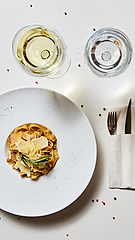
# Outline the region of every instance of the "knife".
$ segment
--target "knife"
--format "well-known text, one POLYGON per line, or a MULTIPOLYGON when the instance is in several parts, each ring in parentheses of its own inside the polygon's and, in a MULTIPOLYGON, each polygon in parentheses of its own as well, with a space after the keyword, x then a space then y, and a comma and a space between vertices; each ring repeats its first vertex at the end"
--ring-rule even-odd
POLYGON ((127 112, 125 126, 125 134, 131 134, 131 98, 129 101, 127 112))

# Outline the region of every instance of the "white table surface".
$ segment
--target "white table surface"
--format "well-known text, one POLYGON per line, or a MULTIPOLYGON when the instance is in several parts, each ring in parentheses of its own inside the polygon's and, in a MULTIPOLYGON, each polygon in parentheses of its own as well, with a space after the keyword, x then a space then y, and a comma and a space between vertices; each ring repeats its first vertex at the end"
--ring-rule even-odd
POLYGON ((90 71, 85 63, 83 54, 86 41, 93 32, 93 27, 97 30, 104 27, 113 27, 119 29, 125 33, 131 41, 134 51, 135 45, 135 33, 134 29, 135 21, 135 13, 134 15, 135 4, 133 0, 124 1, 120 0, 94 0, 96 1, 86 0, 81 1, 73 0, 22 0, 6 0, 1 1, 0 16, 1 39, 0 40, 0 71, 1 75, 0 80, 0 94, 16 88, 29 87, 44 88, 54 90, 61 93, 69 98, 79 106, 88 118, 93 128, 96 138, 98 155, 96 168, 92 179, 84 193, 72 204, 65 209, 57 213, 47 216, 35 218, 20 217, 0 210, 0 240, 4 240, 15 239, 13 240, 34 239, 61 240, 68 239, 75 240, 90 239, 94 240, 101 239, 107 240, 134 239, 134 216, 135 192, 130 190, 110 190, 108 186, 108 171, 106 121, 106 112, 102 108, 127 105, 129 98, 133 98, 133 104, 135 104, 135 59, 134 52, 131 63, 125 72, 118 76, 113 78, 99 78, 90 71), (52 80, 45 78, 32 77, 25 73, 16 63, 12 54, 11 45, 13 37, 18 30, 26 25, 36 23, 43 25, 47 24, 58 30, 65 39, 71 58, 71 66, 68 72, 60 78, 52 80), (115 196, 118 200, 113 200, 115 196), (79 68, 78 64, 82 65, 79 68), (105 202, 105 206, 102 202, 105 202))

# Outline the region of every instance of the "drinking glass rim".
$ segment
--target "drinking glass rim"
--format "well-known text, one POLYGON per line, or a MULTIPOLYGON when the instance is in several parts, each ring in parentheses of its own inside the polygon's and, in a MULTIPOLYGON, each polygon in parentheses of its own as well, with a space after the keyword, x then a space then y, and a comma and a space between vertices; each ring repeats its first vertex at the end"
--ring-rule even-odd
MULTIPOLYGON (((14 56, 18 63, 22 65, 23 67, 30 68, 19 61, 15 52, 14 46, 14 42, 18 34, 22 32, 21 31, 25 29, 26 28, 28 28, 30 31, 30 29, 34 29, 36 27, 44 28, 45 29, 50 33, 53 38, 55 45, 54 53, 53 54, 51 58, 48 62, 49 63, 52 59, 55 54, 56 50, 56 44, 55 37, 53 33, 50 31, 52 30, 60 35, 54 28, 50 27, 49 28, 48 24, 46 28, 44 25, 36 24, 32 24, 27 25, 18 30, 14 36, 13 40, 12 41, 12 51, 14 56)), ((38 68, 43 69, 46 67, 40 66, 35 66, 34 69, 40 69, 38 68)), ((24 34, 26 33, 27 31, 24 33, 22 35, 19 39, 20 40, 23 35, 24 34)))
POLYGON ((97 36, 101 33, 108 34, 106 33, 110 31, 110 33, 116 33, 116 37, 118 33, 118 36, 123 37, 123 40, 126 40, 129 44, 130 42, 130 46, 132 46, 131 42, 128 36, 122 31, 116 28, 110 27, 106 27, 99 29, 92 34, 88 39, 86 43, 85 49, 86 47, 89 43, 91 41, 95 39, 96 39, 97 36))

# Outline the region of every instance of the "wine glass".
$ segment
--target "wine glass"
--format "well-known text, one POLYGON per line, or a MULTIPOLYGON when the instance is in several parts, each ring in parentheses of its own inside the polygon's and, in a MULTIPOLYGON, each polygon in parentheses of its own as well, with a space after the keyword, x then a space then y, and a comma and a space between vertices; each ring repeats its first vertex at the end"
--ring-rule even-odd
POLYGON ((85 47, 84 54, 85 60, 89 67, 92 71, 93 72, 100 77, 111 77, 116 76, 122 73, 128 66, 131 60, 133 51, 131 43, 128 37, 121 31, 117 29, 113 28, 103 28, 101 29, 96 31, 88 40, 85 47))
POLYGON ((67 72, 70 66, 70 56, 67 50, 67 48, 64 40, 60 33, 54 29, 50 27, 47 27, 34 24, 36 25, 29 25, 24 27, 17 32, 13 39, 12 46, 13 55, 17 61, 25 71, 29 74, 33 76, 40 77, 46 77, 55 78, 60 77, 67 72))

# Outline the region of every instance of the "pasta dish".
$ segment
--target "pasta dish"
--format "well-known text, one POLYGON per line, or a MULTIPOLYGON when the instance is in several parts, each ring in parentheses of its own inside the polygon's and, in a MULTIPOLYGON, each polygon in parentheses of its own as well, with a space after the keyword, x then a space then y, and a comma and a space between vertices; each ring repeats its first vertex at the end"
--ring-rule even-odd
POLYGON ((55 166, 59 158, 57 146, 57 141, 56 137, 51 131, 51 130, 44 126, 39 124, 33 123, 28 123, 30 124, 25 124, 18 127, 13 130, 10 134, 7 141, 8 141, 8 145, 9 149, 7 161, 10 165, 11 164, 13 169, 18 171, 19 172, 21 177, 27 177, 33 179, 31 180, 36 180, 41 176, 49 173, 55 166))

